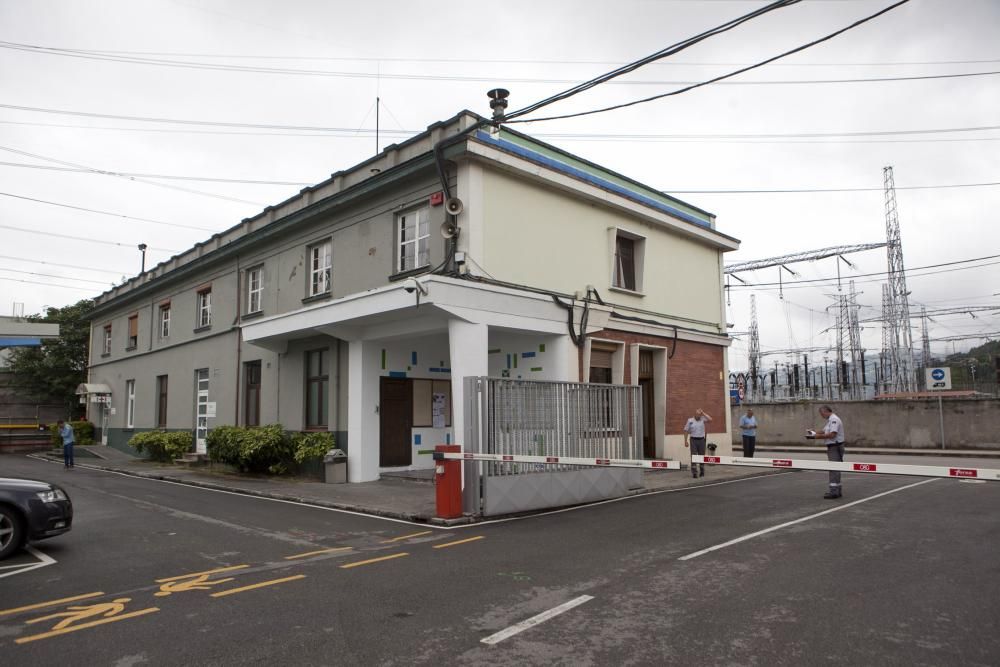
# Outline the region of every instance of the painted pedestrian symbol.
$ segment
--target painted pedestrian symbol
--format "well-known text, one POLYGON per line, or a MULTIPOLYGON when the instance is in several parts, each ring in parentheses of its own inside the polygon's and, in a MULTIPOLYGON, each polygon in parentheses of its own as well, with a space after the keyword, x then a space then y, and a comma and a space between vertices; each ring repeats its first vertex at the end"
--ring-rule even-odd
POLYGON ((193 575, 185 579, 170 581, 161 585, 159 591, 154 595, 158 597, 164 597, 176 593, 194 590, 209 590, 213 585, 233 581, 233 577, 209 581, 209 574, 201 574, 199 575, 193 575))
POLYGON ((31 624, 59 618, 64 618, 54 626, 51 630, 60 630, 66 628, 75 623, 97 617, 109 618, 117 615, 124 611, 126 602, 130 602, 131 598, 116 598, 110 602, 78 606, 68 606, 68 611, 56 613, 26 621, 26 623, 31 624))

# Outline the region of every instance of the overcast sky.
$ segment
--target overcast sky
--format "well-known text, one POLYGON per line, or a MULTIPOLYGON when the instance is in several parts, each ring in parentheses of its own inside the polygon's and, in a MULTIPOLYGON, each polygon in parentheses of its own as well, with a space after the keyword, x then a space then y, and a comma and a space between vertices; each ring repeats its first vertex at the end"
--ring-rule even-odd
MULTIPOLYGON (((139 243, 148 243, 147 268, 376 152, 374 98, 380 97, 381 149, 465 108, 488 116, 487 90, 498 85, 510 89, 513 110, 763 6, 766 2, 634 0, 510 0, 504 3, 300 0, 0 0, 0 315, 22 305, 27 315, 94 295, 140 269, 139 243)), ((521 130, 717 214, 719 230, 743 241, 726 263, 886 239, 882 167, 893 165, 912 311, 1000 304, 1000 75, 939 77, 1000 71, 1000 3, 995 0, 915 0, 838 37, 735 79, 626 109, 574 119, 516 125, 521 130)), ((809 1, 777 10, 662 61, 538 112, 536 116, 593 109, 674 90, 770 57, 833 32, 892 4, 892 0, 809 1)), ((737 334, 748 331, 750 295, 755 293, 763 351, 832 345, 834 283, 793 283, 837 276, 836 258, 793 265, 780 299, 776 267, 740 276, 755 287, 733 287, 727 316, 737 334)), ((855 269, 841 263, 844 291, 854 277, 863 319, 879 315, 886 251, 874 250, 847 256, 855 269)), ((941 341, 945 338, 1000 331, 1000 311, 941 316, 929 323, 933 353, 959 351, 984 340, 941 341)), ((873 322, 862 330, 865 348, 880 348, 881 329, 873 322)), ((733 344, 732 368, 745 365, 746 338, 733 344)))

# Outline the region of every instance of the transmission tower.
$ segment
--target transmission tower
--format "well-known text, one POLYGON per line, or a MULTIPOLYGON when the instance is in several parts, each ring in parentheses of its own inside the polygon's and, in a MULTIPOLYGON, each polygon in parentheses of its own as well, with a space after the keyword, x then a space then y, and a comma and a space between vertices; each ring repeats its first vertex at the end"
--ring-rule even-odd
POLYGON ((899 223, 898 218, 892 166, 886 166, 884 172, 885 206, 887 243, 889 300, 884 326, 889 329, 889 374, 887 378, 892 392, 909 392, 915 389, 908 298, 899 223))
POLYGON ((761 357, 755 296, 753 293, 750 297, 751 311, 750 315, 751 319, 749 331, 749 369, 751 388, 751 396, 757 399, 758 385, 758 374, 760 370, 760 365, 761 357))
POLYGON ((890 287, 886 282, 882 287, 882 344, 879 362, 879 383, 881 386, 881 392, 886 393, 890 391, 891 381, 891 328, 889 324, 891 317, 891 306, 890 287))
POLYGON ((861 343, 861 331, 858 312, 860 308, 857 299, 854 281, 849 281, 848 328, 849 332, 848 336, 850 349, 851 362, 850 377, 852 398, 863 398, 863 382, 859 375, 859 371, 863 362, 863 353, 861 343))
POLYGON ((921 327, 922 345, 921 366, 923 370, 931 366, 930 347, 930 342, 927 323, 928 319, 926 309, 923 305, 921 308, 921 327))

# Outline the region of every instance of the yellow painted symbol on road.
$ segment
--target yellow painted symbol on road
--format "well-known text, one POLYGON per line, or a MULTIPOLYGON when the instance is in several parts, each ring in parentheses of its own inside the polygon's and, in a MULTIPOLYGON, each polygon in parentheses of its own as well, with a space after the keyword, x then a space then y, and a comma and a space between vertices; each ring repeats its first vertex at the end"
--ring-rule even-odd
MULTIPOLYGON (((116 604, 122 604, 117 601, 101 605, 92 605, 91 607, 105 606, 105 615, 109 611, 114 614, 97 620, 59 628, 65 622, 73 623, 84 618, 90 618, 102 612, 92 613, 88 610, 86 616, 80 615, 86 607, 78 608, 70 607, 73 618, 67 618, 50 631, 35 635, 15 639, 15 644, 22 644, 73 632, 101 625, 128 619, 160 611, 157 607, 152 607, 128 613, 115 612, 116 604), (111 609, 107 609, 107 605, 112 605, 111 609)), ((28 623, 50 620, 54 617, 62 616, 62 613, 28 621, 28 623)), ((129 598, 119 598, 118 600, 129 601, 129 598)))
POLYGON ((174 593, 185 592, 195 590, 209 590, 214 585, 231 581, 235 578, 232 577, 214 580, 209 580, 210 574, 203 574, 173 581, 162 584, 159 592, 153 594, 158 597, 163 597, 168 596, 174 593))
POLYGON ((192 577, 197 577, 203 575, 209 575, 236 570, 247 568, 249 565, 244 564, 241 565, 218 568, 206 571, 191 573, 169 577, 156 580, 156 583, 160 583, 171 582, 186 579, 192 577))
POLYGON ((74 623, 95 617, 102 616, 106 618, 115 616, 122 613, 125 608, 125 603, 129 602, 132 598, 117 598, 109 602, 78 606, 68 606, 68 611, 56 613, 26 621, 26 623, 31 624, 59 618, 64 618, 51 629, 60 630, 68 627, 74 623))

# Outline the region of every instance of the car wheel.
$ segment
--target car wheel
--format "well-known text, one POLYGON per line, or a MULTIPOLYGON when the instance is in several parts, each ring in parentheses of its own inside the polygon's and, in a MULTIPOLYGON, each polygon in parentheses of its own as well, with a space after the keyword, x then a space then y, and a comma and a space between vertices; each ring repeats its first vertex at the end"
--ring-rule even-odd
POLYGON ((0 559, 6 558, 18 550, 24 542, 25 535, 22 521, 19 515, 13 510, 9 508, 0 506, 0 559))

